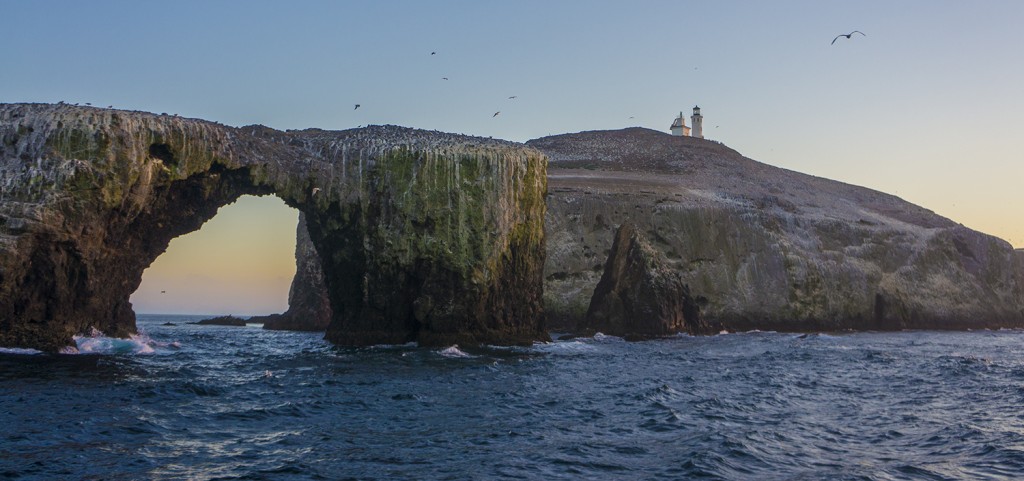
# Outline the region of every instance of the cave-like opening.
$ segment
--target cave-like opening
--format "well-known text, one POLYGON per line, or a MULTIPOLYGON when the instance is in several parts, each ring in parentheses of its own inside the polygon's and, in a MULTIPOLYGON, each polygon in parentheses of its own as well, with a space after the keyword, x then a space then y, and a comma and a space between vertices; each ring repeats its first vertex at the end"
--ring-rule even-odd
POLYGON ((163 253, 144 271, 141 283, 130 299, 136 314, 233 315, 243 317, 284 312, 287 308, 289 286, 295 273, 295 233, 299 212, 273 195, 261 196, 243 195, 237 201, 222 208, 198 230, 174 238, 163 253))

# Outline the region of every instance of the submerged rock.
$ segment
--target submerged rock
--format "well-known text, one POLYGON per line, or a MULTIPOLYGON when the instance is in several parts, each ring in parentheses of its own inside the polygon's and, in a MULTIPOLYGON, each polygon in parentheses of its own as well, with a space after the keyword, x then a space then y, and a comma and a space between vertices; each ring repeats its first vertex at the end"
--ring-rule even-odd
POLYGON ((276 195, 305 214, 310 238, 320 255, 332 318, 325 337, 344 345, 416 342, 426 345, 526 343, 547 337, 542 325, 543 226, 546 158, 539 151, 509 142, 389 126, 337 131, 310 130, 282 132, 260 126, 234 128, 196 119, 68 105, 0 104, 0 345, 30 347, 53 351, 71 343, 72 336, 93 327, 120 338, 135 332, 135 316, 128 298, 141 283, 142 272, 165 250, 172 238, 196 230, 222 206, 245 194, 276 195))
POLYGON ((661 257, 636 230, 631 222, 626 222, 618 229, 600 281, 596 287, 585 318, 584 329, 627 338, 637 338, 668 335, 684 332, 694 334, 711 332, 700 316, 699 300, 692 297, 688 286, 683 283, 679 274, 666 266, 661 257))

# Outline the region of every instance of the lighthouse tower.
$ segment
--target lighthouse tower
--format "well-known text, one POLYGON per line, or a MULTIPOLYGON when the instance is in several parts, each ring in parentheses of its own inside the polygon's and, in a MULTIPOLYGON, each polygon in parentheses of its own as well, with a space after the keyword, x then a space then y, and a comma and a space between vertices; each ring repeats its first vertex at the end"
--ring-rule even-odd
POLYGON ((692 130, 692 137, 703 138, 702 131, 702 117, 699 106, 695 106, 693 109, 693 115, 691 116, 692 130))
POLYGON ((681 111, 679 116, 674 120, 670 128, 671 134, 675 136, 689 136, 691 132, 691 129, 685 125, 685 118, 681 111))

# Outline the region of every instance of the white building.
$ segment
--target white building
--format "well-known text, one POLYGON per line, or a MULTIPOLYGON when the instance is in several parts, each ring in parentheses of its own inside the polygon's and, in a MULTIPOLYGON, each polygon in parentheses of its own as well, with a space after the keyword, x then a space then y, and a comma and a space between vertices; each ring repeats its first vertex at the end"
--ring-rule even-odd
POLYGON ((678 117, 674 120, 670 128, 671 130, 671 134, 675 136, 690 136, 691 132, 691 128, 685 125, 685 118, 682 112, 680 112, 678 117))
POLYGON ((692 128, 685 125, 685 118, 681 111, 678 116, 673 122, 670 128, 672 135, 679 136, 691 136, 699 138, 703 138, 702 129, 702 122, 703 118, 698 105, 693 108, 693 115, 691 116, 692 128))

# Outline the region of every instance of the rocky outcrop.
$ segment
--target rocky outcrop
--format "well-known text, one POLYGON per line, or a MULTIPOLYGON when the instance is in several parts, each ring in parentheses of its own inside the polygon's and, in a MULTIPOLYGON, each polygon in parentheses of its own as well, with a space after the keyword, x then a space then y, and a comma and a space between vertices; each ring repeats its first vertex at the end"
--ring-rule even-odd
POLYGON ((327 294, 320 258, 308 234, 305 216, 300 213, 297 229, 295 254, 296 262, 296 272, 289 291, 288 308, 285 313, 251 317, 250 322, 263 323, 264 329, 324 332, 329 325, 331 318, 330 300, 327 294))
POLYGON ((716 142, 689 137, 675 137, 645 128, 552 136, 527 142, 550 157, 545 278, 545 306, 550 327, 563 329, 586 328, 584 320, 619 225, 630 220, 690 288, 692 295, 708 299, 701 312, 707 321, 733 329, 819 330, 932 328, 951 329, 1024 325, 1024 269, 1009 243, 969 229, 889 194, 760 164, 716 142))
POLYGON ((245 327, 248 322, 244 319, 230 315, 222 316, 206 319, 205 319, 189 324, 204 325, 230 326, 237 327, 245 327))
POLYGON ((688 285, 684 284, 676 271, 666 267, 659 252, 652 248, 628 220, 617 231, 601 278, 596 287, 585 318, 585 326, 589 329, 626 338, 639 338, 668 335, 684 332, 695 334, 706 334, 710 329, 701 318, 699 304, 704 300, 692 298, 688 285))
POLYGON ((71 343, 72 335, 95 328, 116 337, 136 330, 129 297, 140 283, 143 270, 165 249, 172 238, 196 230, 222 206, 245 194, 278 196, 305 215, 311 240, 320 255, 333 318, 325 336, 336 344, 355 345, 416 341, 427 345, 457 343, 522 343, 547 337, 542 327, 541 277, 544 263, 545 157, 538 151, 508 142, 385 126, 334 132, 315 130, 281 132, 261 126, 238 128, 173 116, 62 105, 0 104, 0 345, 56 350, 71 343))

